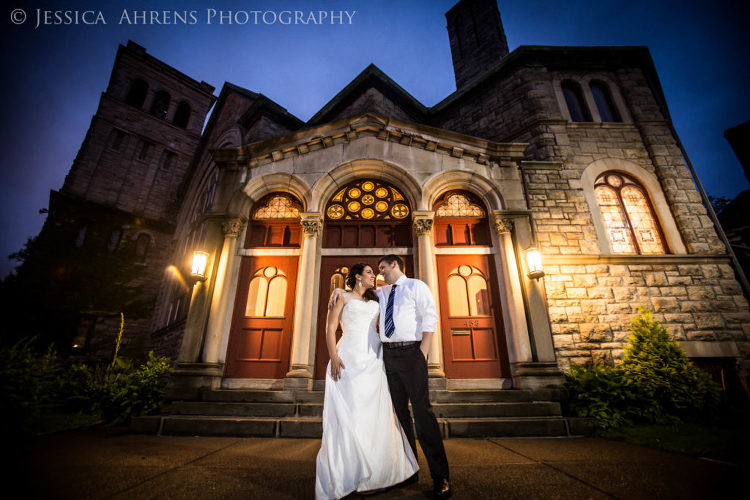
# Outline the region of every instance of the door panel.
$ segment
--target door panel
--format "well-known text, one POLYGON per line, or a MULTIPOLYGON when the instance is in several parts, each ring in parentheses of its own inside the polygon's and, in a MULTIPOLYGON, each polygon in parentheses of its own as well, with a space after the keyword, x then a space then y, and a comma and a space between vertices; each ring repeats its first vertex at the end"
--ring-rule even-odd
MULTIPOLYGON (((380 257, 344 256, 321 257, 321 279, 319 291, 319 300, 318 323, 316 341, 316 357, 314 373, 314 379, 324 379, 327 365, 330 358, 325 340, 329 297, 334 288, 344 288, 344 282, 350 266, 360 262, 365 262, 377 269, 377 261, 380 257)), ((403 256, 407 276, 413 276, 413 261, 411 256, 403 256)), ((341 339, 340 324, 337 328, 336 339, 341 339)))
POLYGON ((439 290, 441 310, 441 323, 445 370, 447 378, 497 378, 509 375, 507 353, 503 333, 499 296, 497 290, 497 281, 492 261, 488 255, 437 255, 437 262, 439 290))
POLYGON ((243 257, 240 268, 240 275, 225 366, 225 376, 233 378, 253 378, 276 379, 282 378, 288 373, 293 322, 294 302, 298 257, 294 256, 243 257))

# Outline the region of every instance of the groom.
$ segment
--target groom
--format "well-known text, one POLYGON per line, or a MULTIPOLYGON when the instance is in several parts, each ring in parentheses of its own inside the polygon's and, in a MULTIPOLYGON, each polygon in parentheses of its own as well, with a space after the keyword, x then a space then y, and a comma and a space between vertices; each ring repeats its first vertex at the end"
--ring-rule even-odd
MULTIPOLYGON (((380 302, 380 337, 383 347, 383 358, 390 392, 395 411, 415 456, 417 452, 414 431, 408 405, 411 400, 417 436, 426 457, 434 484, 434 493, 437 498, 449 498, 452 492, 449 481, 449 469, 439 426, 429 400, 427 373, 427 358, 431 342, 436 330, 438 320, 431 292, 425 283, 417 279, 407 278, 404 274, 404 262, 399 256, 390 254, 381 258, 378 264, 379 271, 389 285, 375 290, 380 302)), ((336 300, 338 294, 333 294, 332 303, 336 300)))

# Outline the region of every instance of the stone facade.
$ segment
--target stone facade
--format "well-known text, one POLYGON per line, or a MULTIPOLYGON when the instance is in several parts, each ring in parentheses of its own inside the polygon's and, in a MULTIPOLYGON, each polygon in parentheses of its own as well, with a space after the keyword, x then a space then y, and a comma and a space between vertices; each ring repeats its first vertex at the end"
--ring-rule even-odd
MULTIPOLYGON (((520 47, 509 54, 496 4, 491 0, 462 0, 447 15, 458 90, 433 107, 426 108, 373 65, 367 68, 306 123, 260 94, 225 83, 202 136, 197 128, 213 99, 208 88, 145 56, 137 46, 121 48, 108 90, 62 192, 167 225, 156 236, 160 256, 143 271, 154 291, 150 343, 179 360, 182 391, 205 386, 309 387, 314 365, 321 258, 348 253, 321 245, 327 202, 339 186, 366 177, 390 183, 403 191, 413 212, 414 245, 396 250, 414 258, 415 274, 437 291, 436 261, 444 255, 488 254, 497 272, 502 333, 510 375, 495 387, 538 387, 560 383, 560 371, 572 363, 613 362, 622 357, 630 322, 640 306, 651 310, 692 357, 737 360, 742 373, 750 359, 750 313, 745 291, 680 148, 648 50, 641 47, 520 47), (243 257, 298 256, 300 279, 297 283, 289 370, 285 381, 239 381, 222 379, 243 257), (647 195, 668 251, 662 254, 632 255, 614 253, 594 191, 595 180, 605 172, 619 172, 636 180, 647 195), (439 249, 432 233, 435 202, 449 190, 466 190, 483 203, 493 237, 481 249, 439 249), (288 192, 301 203, 302 244, 293 248, 244 248, 251 210, 265 195, 288 192), (188 127, 184 130, 137 109, 123 113, 122 94, 137 74, 194 103, 188 127), (161 274, 168 263, 187 277, 190 253, 198 247, 210 254, 207 280, 189 287, 161 274), (158 170, 157 163, 140 165, 138 143, 152 140, 154 158, 168 144, 176 156, 168 174, 158 170), (530 276, 524 258, 531 245, 542 251, 544 279, 530 276), (570 103, 569 86, 580 89, 577 99, 588 115, 578 120, 570 103), (112 126, 127 133, 119 140, 111 135, 112 126), (467 32, 479 38, 469 51, 467 32)), ((433 379, 446 379, 441 341, 432 346, 429 369, 433 379)), ((370 257, 382 254, 384 248, 363 248, 355 251, 370 257)))

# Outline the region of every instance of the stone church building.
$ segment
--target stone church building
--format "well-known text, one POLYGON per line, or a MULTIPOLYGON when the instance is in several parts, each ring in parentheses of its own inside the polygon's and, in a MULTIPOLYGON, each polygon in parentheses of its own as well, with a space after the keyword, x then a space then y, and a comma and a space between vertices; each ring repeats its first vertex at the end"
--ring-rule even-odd
MULTIPOLYGON (((521 46, 510 53, 495 0, 462 0, 446 13, 457 90, 432 107, 426 107, 371 64, 305 123, 263 95, 226 82, 220 93, 159 61, 133 42, 119 48, 110 80, 80 151, 60 191, 52 193, 49 219, 64 220, 80 244, 92 227, 109 236, 109 252, 131 241, 150 303, 148 314, 130 321, 128 336, 144 335, 148 347, 177 360, 170 391, 175 399, 196 399, 207 391, 236 390, 320 391, 328 357, 324 339, 327 299, 332 289, 342 284, 350 265, 362 261, 376 265, 379 257, 392 252, 404 258, 407 274, 424 280, 433 292, 441 323, 429 356, 430 385, 437 390, 534 390, 561 385, 563 371, 573 363, 612 362, 622 358, 630 321, 643 306, 678 340, 691 358, 745 379, 750 368, 750 312, 739 274, 672 125, 653 62, 646 47, 571 47, 521 46), (191 263, 197 250, 208 261, 203 277, 191 277, 191 263), (63 215, 85 211, 88 223, 63 215)), ((77 344, 91 347, 103 332, 117 332, 119 314, 83 314, 77 344)))

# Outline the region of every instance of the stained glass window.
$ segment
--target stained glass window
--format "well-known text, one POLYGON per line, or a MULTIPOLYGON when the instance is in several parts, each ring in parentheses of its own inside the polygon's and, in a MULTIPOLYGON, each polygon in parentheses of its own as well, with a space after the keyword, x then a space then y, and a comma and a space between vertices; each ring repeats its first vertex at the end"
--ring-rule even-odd
POLYGON ((326 217, 330 220, 393 220, 398 221, 406 219, 410 213, 410 209, 403 195, 396 189, 384 183, 374 180, 360 180, 352 183, 336 192, 329 203, 326 212, 326 217))
POLYGON ((662 254, 667 252, 662 233, 644 188, 633 179, 623 174, 608 172, 600 176, 595 183, 595 194, 602 218, 612 249, 613 253, 632 254, 662 254))
POLYGON ((467 197, 467 195, 462 193, 455 193, 447 196, 444 203, 439 206, 435 212, 435 216, 440 217, 483 217, 485 214, 483 209, 467 197))
POLYGON ((274 195, 268 199, 267 203, 263 203, 259 209, 255 212, 254 219, 286 219, 299 218, 299 208, 295 202, 287 195, 274 195))

